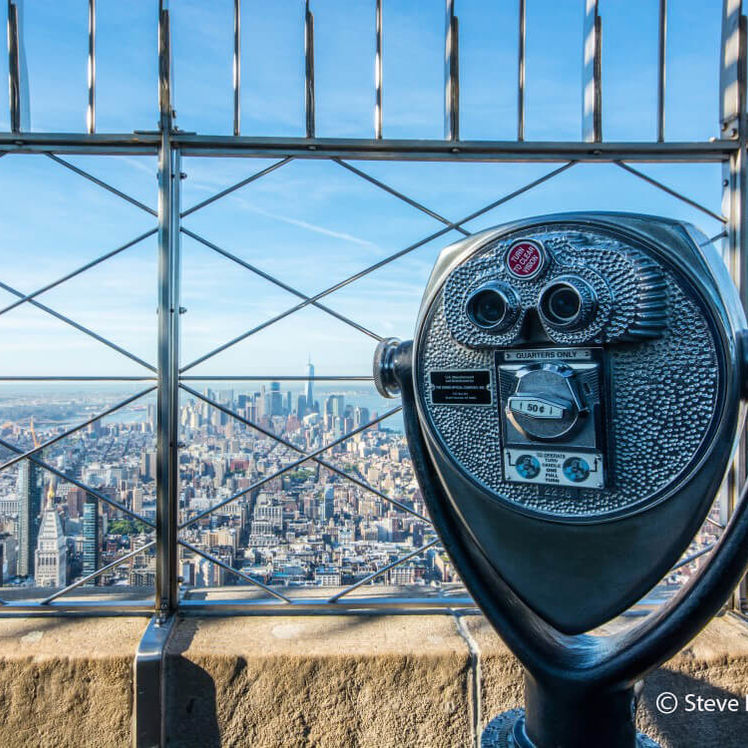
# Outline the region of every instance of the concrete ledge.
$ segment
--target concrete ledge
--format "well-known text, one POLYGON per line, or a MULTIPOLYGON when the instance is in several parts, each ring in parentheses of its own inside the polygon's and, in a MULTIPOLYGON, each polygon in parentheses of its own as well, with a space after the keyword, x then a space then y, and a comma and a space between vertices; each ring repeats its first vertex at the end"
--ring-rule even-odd
POLYGON ((470 664, 465 643, 458 633, 452 616, 329 616, 284 618, 274 617, 188 620, 181 622, 170 643, 166 667, 168 731, 177 746, 251 745, 257 748, 284 746, 430 746, 436 747, 470 745, 471 739, 470 664))
MULTIPOLYGON (((178 621, 166 655, 167 728, 170 746, 300 746, 377 748, 395 746, 474 747, 478 730, 500 712, 522 704, 522 682, 519 664, 481 616, 438 615, 251 617, 188 619, 178 621)), ((132 660, 148 620, 141 618, 0 619, 0 746, 131 746, 132 660)), ((667 748, 709 747, 736 748, 745 746, 748 733, 748 623, 728 615, 714 621, 690 646, 647 679, 639 707, 639 727, 667 748), (687 712, 687 695, 714 699, 737 698, 742 706, 737 713, 687 712), (654 704, 658 693, 669 690, 680 700, 680 708, 672 715, 661 714, 654 704)))
POLYGON ((0 619, 0 745, 18 748, 46 746, 131 746, 132 668, 134 655, 148 619, 142 618, 25 618, 0 619))

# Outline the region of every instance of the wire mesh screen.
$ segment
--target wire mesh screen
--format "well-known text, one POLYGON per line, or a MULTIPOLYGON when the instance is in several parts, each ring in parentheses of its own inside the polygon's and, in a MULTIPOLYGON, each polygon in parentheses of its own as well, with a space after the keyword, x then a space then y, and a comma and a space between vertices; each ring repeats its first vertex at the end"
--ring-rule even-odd
MULTIPOLYGON (((245 1, 121 4, 78 0, 41 6, 8 0, 8 95, 0 113, 4 231, 0 280, 0 512, 4 611, 194 610, 259 611, 455 608, 472 605, 439 543, 412 471, 397 402, 382 400, 372 386, 371 358, 376 342, 391 336, 410 337, 425 283, 438 252, 451 241, 526 215, 578 209, 659 213, 694 222, 721 248, 736 280, 741 282, 745 175, 743 132, 745 46, 740 3, 620 9, 593 0, 543 13, 525 3, 344 3, 331 0, 265 5, 245 1)), ((727 521, 744 471, 741 447, 735 469, 688 553, 639 607, 644 613, 669 597, 709 555, 727 521)))

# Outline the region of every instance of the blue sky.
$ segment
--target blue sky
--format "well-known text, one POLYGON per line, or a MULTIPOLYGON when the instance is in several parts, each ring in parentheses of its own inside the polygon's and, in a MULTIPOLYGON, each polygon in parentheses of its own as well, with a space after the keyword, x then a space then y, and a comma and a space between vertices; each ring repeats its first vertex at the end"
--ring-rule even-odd
MULTIPOLYGON (((187 227, 311 295, 439 229, 441 225, 329 161, 296 161, 184 220, 187 227)), ((25 293, 154 227, 154 219, 41 155, 0 158, 1 281, 25 293)), ((303 1, 264 2, 243 0, 242 132, 248 135, 303 135, 303 1)), ((439 138, 442 134, 443 2, 436 0, 384 0, 384 134, 393 138, 439 138)), ((318 136, 371 137, 373 125, 374 1, 314 0, 318 136)), ((462 134, 464 139, 513 139, 516 131, 516 1, 455 0, 460 19, 462 134)), ((156 0, 98 0, 97 131, 153 130, 156 125, 156 0)), ((87 3, 82 0, 25 0, 25 43, 30 81, 32 130, 81 132, 85 126, 87 3)), ((176 121, 183 130, 228 135, 232 124, 232 1, 172 0, 176 121)), ((152 237, 39 299, 148 360, 155 360, 156 244, 152 237)), ((528 0, 526 138, 576 140, 580 134, 582 1, 528 0)), ((183 360, 187 362, 298 301, 186 237, 183 242, 183 360)), ((657 2, 600 0, 604 34, 603 77, 604 138, 608 140, 652 140, 656 131, 657 2)), ((310 352, 320 373, 367 374, 374 341, 310 307, 194 369, 193 374, 300 374, 310 352)), ((670 3, 666 137, 671 140, 704 140, 717 134, 717 83, 721 1, 680 0, 670 3)), ((711 236, 721 230, 718 222, 665 195, 610 164, 576 167, 467 226, 473 231, 519 217, 560 210, 598 209, 643 211, 692 220, 711 236)), ((142 368, 26 304, 0 317, 2 374, 140 374, 142 368)), ((451 219, 462 217, 555 167, 541 164, 437 164, 360 162, 356 165, 451 219)), ((459 237, 452 232, 325 299, 327 304, 383 335, 410 336, 422 289, 438 250, 459 237)), ((75 157, 69 160, 155 208, 156 202, 155 160, 148 157, 75 157)), ((189 159, 184 160, 184 208, 270 164, 272 159, 189 159)), ((721 178, 719 165, 639 167, 719 212, 721 178)), ((0 85, 0 128, 8 130, 7 87, 0 85)), ((7 76, 7 55, 0 55, 0 77, 7 76)), ((0 305, 14 298, 0 290, 0 305)))

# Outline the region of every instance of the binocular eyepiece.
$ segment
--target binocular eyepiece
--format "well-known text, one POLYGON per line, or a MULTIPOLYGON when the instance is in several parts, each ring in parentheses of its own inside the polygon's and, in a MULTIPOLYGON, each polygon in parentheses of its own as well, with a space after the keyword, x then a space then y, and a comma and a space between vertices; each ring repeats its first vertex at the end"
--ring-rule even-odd
POLYGON ((470 320, 477 328, 490 332, 504 332, 515 323, 521 311, 519 299, 517 295, 509 285, 498 281, 489 281, 474 291, 466 301, 466 312, 470 320))
MULTIPOLYGON (((582 278, 572 274, 555 279, 541 290, 537 303, 537 312, 543 325, 551 330, 566 331, 580 330, 591 323, 597 310, 597 297, 593 288, 582 278)), ((503 282, 494 280, 481 285, 470 294, 466 302, 466 314, 474 326, 480 330, 492 333, 500 333, 505 332, 512 327, 523 312, 519 296, 511 286, 503 282)))

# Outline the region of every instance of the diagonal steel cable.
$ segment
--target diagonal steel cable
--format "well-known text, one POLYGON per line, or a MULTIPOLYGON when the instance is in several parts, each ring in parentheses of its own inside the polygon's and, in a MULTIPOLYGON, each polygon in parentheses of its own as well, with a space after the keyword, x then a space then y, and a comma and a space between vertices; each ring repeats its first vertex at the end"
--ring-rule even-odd
POLYGON ((102 412, 66 431, 48 440, 42 444, 28 451, 21 453, 0 465, 0 472, 22 460, 32 456, 78 431, 136 400, 157 389, 156 384, 143 390, 119 402, 102 412))
POLYGON ((297 305, 269 319, 246 332, 215 348, 184 366, 179 370, 183 373, 286 317, 327 296, 392 262, 422 246, 444 235, 458 226, 473 220, 558 175, 575 165, 578 161, 570 161, 562 166, 533 181, 434 233, 422 239, 320 292, 297 305))
MULTIPOLYGON (((331 160, 347 170, 379 188, 429 216, 446 225, 451 225, 451 222, 446 218, 374 177, 352 165, 338 157, 333 157, 331 160)), ((464 229, 460 226, 455 226, 456 230, 466 236, 470 236, 472 233, 464 229)))
MULTIPOLYGON (((156 525, 155 523, 138 514, 111 498, 76 479, 76 478, 54 467, 36 455, 31 455, 28 459, 42 468, 50 472, 60 478, 80 488, 101 501, 155 529, 156 525)), ((18 454, 22 454, 23 450, 12 444, 0 438, 0 446, 18 454)))
POLYGON ((720 239, 726 238, 728 234, 726 230, 725 230, 709 238, 699 246, 707 246, 715 242, 720 239))
POLYGON ((404 556, 388 564, 372 573, 355 583, 347 587, 326 600, 327 603, 334 603, 341 598, 358 588, 364 585, 392 569, 404 563, 414 557, 422 553, 438 543, 440 539, 436 538, 428 543, 416 549, 404 556))
MULTIPOLYGON (((157 211, 153 209, 122 191, 82 169, 52 153, 48 152, 45 155, 52 160, 95 184, 105 190, 119 197, 125 201, 157 218, 157 211)), ((154 175, 157 170, 154 169, 154 175)))
MULTIPOLYGON (((245 261, 196 233, 182 226, 179 231, 190 237, 219 254, 247 269, 266 280, 300 298, 308 300, 309 296, 255 266, 245 261)), ((312 302, 314 306, 359 331, 380 342, 383 338, 362 325, 339 313, 327 306, 317 302, 312 302)))
MULTIPOLYGON (((156 367, 150 364, 131 352, 79 323, 34 299, 25 298, 24 301, 28 301, 31 305, 69 325, 128 358, 142 366, 154 372, 156 371, 156 367)), ((0 281, 0 288, 5 290, 14 295, 22 297, 23 293, 0 281)))
POLYGON ((687 565, 702 556, 712 551, 716 545, 716 543, 711 543, 703 548, 691 554, 677 563, 670 569, 668 573, 671 573, 687 565))
POLYGON ((128 560, 148 550, 156 545, 156 541, 152 540, 141 547, 133 550, 121 557, 116 559, 102 567, 68 585, 64 588, 54 593, 41 601, 40 605, 48 605, 56 599, 100 576, 110 570, 122 564, 128 560))
POLYGON ((359 433, 394 415, 401 410, 401 406, 396 407, 313 452, 307 453, 301 448, 251 421, 242 417, 224 406, 202 395, 194 389, 182 384, 181 388, 203 401, 268 437, 302 455, 299 459, 282 468, 275 473, 265 477, 205 511, 181 524, 179 529, 190 525, 232 502, 249 492, 311 459, 319 464, 388 502, 405 512, 431 525, 431 520, 389 496, 326 460, 318 459, 318 455, 348 440, 359 433))
POLYGON ((273 589, 267 585, 251 576, 229 565, 217 558, 186 541, 182 540, 178 540, 179 544, 229 572, 262 589, 271 595, 288 603, 292 603, 291 599, 273 589))
POLYGON ((29 294, 25 295, 17 301, 0 310, 0 316, 26 302, 27 302, 101 263, 157 233, 158 228, 154 228, 129 241, 70 272, 54 281, 44 286, 29 294))
POLYGON ((657 188, 691 206, 720 222, 726 224, 728 219, 714 212, 697 202, 638 170, 619 160, 613 161, 617 166, 657 188))
POLYGON ((277 162, 236 183, 208 198, 196 204, 180 213, 180 219, 200 210, 210 204, 253 182, 276 170, 292 161, 294 157, 288 156, 277 162))

